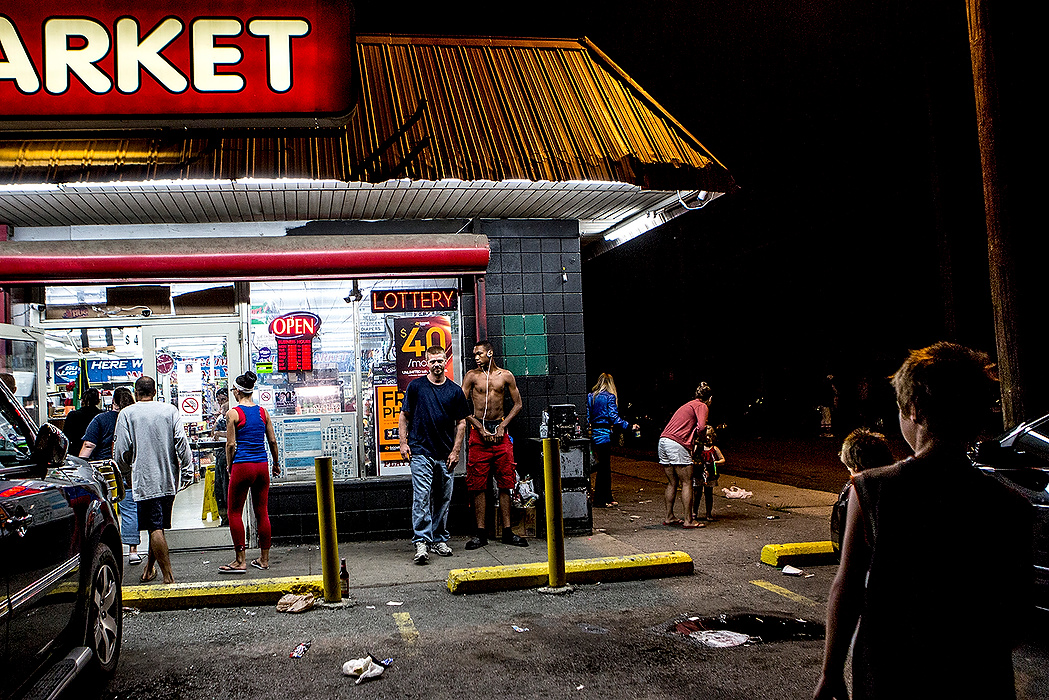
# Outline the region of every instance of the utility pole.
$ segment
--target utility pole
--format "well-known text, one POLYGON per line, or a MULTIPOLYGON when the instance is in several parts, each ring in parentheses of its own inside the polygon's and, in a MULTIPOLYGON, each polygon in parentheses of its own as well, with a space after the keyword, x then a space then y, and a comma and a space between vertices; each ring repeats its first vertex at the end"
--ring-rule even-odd
POLYGON ((1024 388, 1017 314, 1016 274, 1013 253, 1013 228, 1010 221, 1009 210, 1000 181, 998 142, 999 105, 995 59, 991 39, 990 0, 966 0, 968 27, 981 158, 991 292, 995 329, 1004 428, 1009 430, 1024 419, 1024 388))

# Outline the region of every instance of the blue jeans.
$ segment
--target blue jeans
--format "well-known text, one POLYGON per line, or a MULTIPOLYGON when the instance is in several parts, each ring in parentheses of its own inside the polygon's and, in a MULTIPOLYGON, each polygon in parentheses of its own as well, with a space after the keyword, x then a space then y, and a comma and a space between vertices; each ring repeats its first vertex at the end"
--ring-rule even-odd
POLYGON ((437 543, 446 541, 450 538, 447 526, 448 513, 453 490, 453 475, 444 460, 436 460, 427 456, 412 454, 410 461, 413 490, 412 517, 413 531, 413 542, 437 543))
POLYGON ((124 499, 119 503, 119 507, 121 523, 121 540, 123 544, 136 547, 140 544, 140 533, 138 525, 137 510, 137 505, 133 498, 131 489, 128 488, 124 499))

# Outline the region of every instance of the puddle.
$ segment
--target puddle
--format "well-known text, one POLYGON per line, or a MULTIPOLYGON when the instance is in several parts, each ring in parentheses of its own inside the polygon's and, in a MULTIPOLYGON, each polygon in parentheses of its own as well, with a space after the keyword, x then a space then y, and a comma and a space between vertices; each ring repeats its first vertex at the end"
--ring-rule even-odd
POLYGON ((772 614, 738 613, 721 615, 713 617, 682 616, 652 630, 657 633, 677 637, 684 637, 710 647, 726 647, 795 640, 811 640, 822 639, 825 634, 824 623, 798 618, 772 614))

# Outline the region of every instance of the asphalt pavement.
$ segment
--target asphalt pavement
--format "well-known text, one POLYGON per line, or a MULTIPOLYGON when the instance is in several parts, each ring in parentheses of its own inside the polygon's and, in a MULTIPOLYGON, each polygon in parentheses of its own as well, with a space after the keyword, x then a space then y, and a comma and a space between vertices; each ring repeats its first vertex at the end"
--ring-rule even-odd
MULTIPOLYGON (((566 557, 627 556, 644 552, 683 551, 694 560, 694 573, 662 578, 578 585, 570 596, 540 595, 535 588, 453 596, 445 583, 452 568, 545 562, 546 543, 534 540, 528 548, 507 547, 495 541, 483 549, 466 553, 464 536, 452 539, 453 555, 420 567, 412 563, 413 548, 408 540, 340 543, 351 576, 349 603, 341 608, 319 608, 297 615, 277 612, 272 604, 185 608, 154 612, 126 608, 123 620, 123 649, 116 677, 103 687, 80 688, 79 698, 107 700, 147 698, 151 700, 309 698, 414 698, 460 700, 465 694, 477 698, 661 699, 668 698, 809 698, 819 673, 823 642, 821 638, 752 641, 732 648, 711 648, 679 630, 697 619, 727 616, 823 622, 828 589, 837 567, 829 563, 806 566, 794 577, 759 560, 764 545, 828 539, 830 508, 837 494, 723 474, 715 502, 716 521, 694 531, 663 525, 663 470, 652 461, 613 456, 615 507, 595 510, 593 535, 566 538, 566 557), (392 661, 381 677, 359 685, 341 672, 344 663, 368 654, 392 661), (726 499, 719 490, 735 485, 752 493, 747 499, 726 499), (310 647, 297 658, 292 652, 307 641, 310 647)), ((274 548, 270 569, 227 578, 216 570, 232 556, 232 550, 176 552, 173 557, 177 581, 245 586, 274 577, 317 576, 321 558, 316 546, 274 548)), ((1049 646, 1036 639, 1014 653, 1019 699, 1049 698, 1049 646)), ((128 567, 127 582, 142 568, 128 567)), ((153 583, 143 588, 170 588, 153 583)))

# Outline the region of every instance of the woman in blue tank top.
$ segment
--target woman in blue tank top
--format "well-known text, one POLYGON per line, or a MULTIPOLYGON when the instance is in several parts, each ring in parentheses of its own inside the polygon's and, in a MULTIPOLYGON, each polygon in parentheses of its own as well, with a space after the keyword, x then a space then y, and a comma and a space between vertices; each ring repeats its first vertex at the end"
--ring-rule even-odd
POLYGON ((279 475, 279 464, 277 443, 271 419, 265 409, 255 404, 252 399, 256 378, 254 373, 248 372, 234 379, 232 393, 238 404, 227 412, 227 461, 230 466, 230 481, 227 501, 229 524, 236 555, 234 562, 219 567, 219 573, 242 574, 246 572, 246 541, 242 513, 247 496, 250 490, 257 523, 259 544, 261 551, 260 557, 251 561, 251 566, 262 570, 269 569, 269 551, 271 544, 271 531, 268 513, 268 495, 270 480, 270 465, 267 457, 272 456, 272 475, 279 475))

